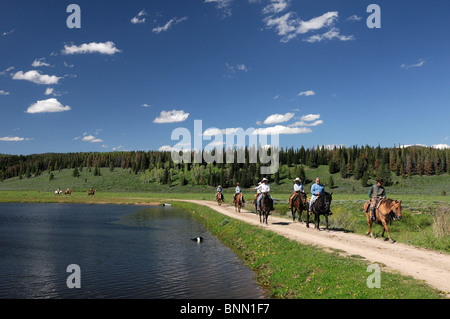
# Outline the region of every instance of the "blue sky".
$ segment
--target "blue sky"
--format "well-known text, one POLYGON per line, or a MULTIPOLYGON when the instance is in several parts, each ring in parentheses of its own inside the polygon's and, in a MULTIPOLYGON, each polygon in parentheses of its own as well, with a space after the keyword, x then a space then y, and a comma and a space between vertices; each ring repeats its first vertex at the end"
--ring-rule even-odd
POLYGON ((179 141, 170 140, 173 130, 182 127, 194 132, 194 120, 202 120, 203 132, 209 128, 254 128, 260 132, 278 132, 281 147, 312 147, 318 145, 379 145, 389 147, 401 144, 448 145, 449 130, 450 82, 449 2, 445 0, 425 1, 365 1, 359 0, 337 1, 258 0, 63 1, 1 1, 0 9, 0 153, 17 154, 60 152, 168 149, 179 141), (377 3, 381 10, 381 28, 368 28, 366 21, 370 14, 365 11, 370 3, 377 3), (70 3, 77 3, 81 10, 81 28, 68 28, 66 22, 70 14, 65 11, 70 3))

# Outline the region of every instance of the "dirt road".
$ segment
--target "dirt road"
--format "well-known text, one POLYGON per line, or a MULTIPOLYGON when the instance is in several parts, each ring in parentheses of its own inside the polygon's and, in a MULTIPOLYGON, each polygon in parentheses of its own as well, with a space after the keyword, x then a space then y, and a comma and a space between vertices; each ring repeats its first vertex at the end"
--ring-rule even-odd
POLYGON ((294 222, 290 219, 270 216, 268 226, 259 223, 259 216, 247 210, 243 210, 239 213, 235 212, 235 207, 225 204, 218 206, 217 202, 192 200, 182 200, 210 207, 220 213, 275 232, 288 238, 303 243, 327 248, 338 249, 348 255, 360 255, 370 262, 383 264, 382 270, 396 271, 426 282, 433 287, 444 292, 450 292, 450 255, 429 250, 418 248, 403 244, 387 242, 380 238, 374 239, 364 236, 346 233, 338 231, 315 230, 313 222, 308 229, 304 223, 294 222))

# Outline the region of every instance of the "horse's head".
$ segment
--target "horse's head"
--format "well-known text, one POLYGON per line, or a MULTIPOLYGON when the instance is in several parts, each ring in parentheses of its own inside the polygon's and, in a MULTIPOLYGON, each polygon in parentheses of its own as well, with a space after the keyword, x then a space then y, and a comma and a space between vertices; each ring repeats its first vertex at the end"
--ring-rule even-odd
POLYGON ((307 202, 307 196, 306 192, 301 192, 300 195, 300 199, 303 205, 306 206, 307 202))
POLYGON ((332 198, 332 193, 325 192, 321 195, 320 195, 316 201, 319 204, 317 204, 320 211, 325 213, 330 211, 332 198))
POLYGON ((391 203, 391 211, 393 214, 392 220, 399 220, 402 218, 401 209, 401 200, 399 201, 396 200, 391 203))

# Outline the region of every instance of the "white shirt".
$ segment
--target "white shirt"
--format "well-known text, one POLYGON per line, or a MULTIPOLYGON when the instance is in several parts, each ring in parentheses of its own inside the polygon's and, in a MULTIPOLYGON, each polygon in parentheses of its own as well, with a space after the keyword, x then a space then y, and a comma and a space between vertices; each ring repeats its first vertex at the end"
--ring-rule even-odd
POLYGON ((264 184, 264 183, 260 185, 256 187, 255 186, 255 190, 259 190, 261 193, 266 192, 270 192, 270 185, 268 184, 264 184))
POLYGON ((300 182, 300 184, 295 183, 294 186, 294 190, 295 192, 299 191, 302 192, 304 191, 303 186, 300 182))

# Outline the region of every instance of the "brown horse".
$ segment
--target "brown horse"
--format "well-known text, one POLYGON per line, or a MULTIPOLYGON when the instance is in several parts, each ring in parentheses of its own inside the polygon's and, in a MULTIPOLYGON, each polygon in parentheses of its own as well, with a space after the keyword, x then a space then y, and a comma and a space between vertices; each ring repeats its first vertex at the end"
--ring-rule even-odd
POLYGON ((270 195, 267 193, 263 193, 262 196, 260 203, 259 215, 260 219, 260 223, 264 223, 265 222, 267 226, 268 224, 268 217, 269 217, 272 206, 272 201, 270 195))
MULTIPOLYGON (((392 221, 400 220, 402 218, 401 211, 401 199, 400 201, 389 199, 382 199, 375 211, 376 218, 375 223, 381 224, 383 227, 382 237, 384 238, 385 230, 388 235, 388 240, 393 243, 394 241, 390 236, 389 230, 387 225, 392 221)), ((374 237, 372 230, 372 225, 373 221, 370 216, 370 200, 365 203, 364 208, 364 212, 366 216, 369 228, 369 229, 366 235, 370 234, 373 239, 374 237)))
POLYGON ((242 207, 243 207, 243 205, 242 194, 240 193, 238 194, 236 194, 235 197, 234 201, 233 201, 235 205, 235 211, 236 211, 240 212, 242 207))
POLYGON ((88 196, 91 195, 95 195, 95 190, 94 189, 90 189, 88 192, 88 196))
POLYGON ((73 190, 67 190, 63 193, 66 195, 71 195, 72 191, 73 190))
POLYGON ((307 195, 305 192, 301 192, 296 195, 295 201, 292 202, 291 210, 293 221, 295 221, 295 213, 298 212, 298 221, 302 223, 301 215, 304 209, 307 213, 308 212, 308 208, 309 206, 307 202, 307 195))
POLYGON ((220 193, 217 193, 216 198, 219 206, 221 206, 221 203, 224 202, 224 198, 222 192, 218 192, 220 193))

